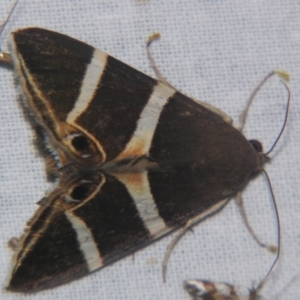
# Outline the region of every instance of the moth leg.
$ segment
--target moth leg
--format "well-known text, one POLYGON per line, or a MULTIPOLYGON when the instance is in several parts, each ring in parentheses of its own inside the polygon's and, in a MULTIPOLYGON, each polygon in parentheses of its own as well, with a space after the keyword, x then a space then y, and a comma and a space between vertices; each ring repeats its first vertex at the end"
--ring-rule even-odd
POLYGON ((191 229, 192 226, 208 217, 212 216, 213 215, 218 212, 225 207, 225 205, 229 202, 230 198, 226 198, 221 201, 217 204, 215 205, 211 208, 207 210, 202 214, 195 217, 189 220, 188 221, 180 230, 178 234, 172 241, 168 246, 166 254, 164 258, 162 267, 163 281, 166 282, 166 277, 167 265, 172 251, 177 243, 185 233, 187 230, 191 229))
MULTIPOLYGON (((0 63, 3 63, 8 66, 11 67, 13 66, 12 60, 12 56, 10 54, 2 52, 1 47, 0 50, 0 63)), ((20 0, 16 0, 9 14, 5 20, 0 26, 0 37, 1 37, 6 25, 7 25, 8 21, 9 20, 17 5, 19 1, 20 0)))
MULTIPOLYGON (((0 63, 2 63, 6 64, 6 65, 11 67, 13 66, 12 61, 12 57, 10 54, 2 52, 1 47, 0 48, 0 63)), ((7 17, 1 25, 0 23, 0 37, 1 37, 4 30, 9 20, 17 5, 19 1, 20 0, 16 0, 13 5, 12 10, 11 8, 10 12, 7 17)))
POLYGON ((155 74, 159 81, 172 88, 176 90, 178 90, 170 84, 163 76, 157 67, 154 59, 151 53, 150 49, 150 45, 151 45, 153 41, 157 40, 160 38, 160 34, 158 33, 153 33, 153 34, 149 36, 146 47, 147 55, 151 66, 155 74))
MULTIPOLYGON (((178 89, 171 85, 163 76, 157 67, 154 59, 150 50, 150 46, 152 42, 160 38, 160 34, 158 33, 153 33, 153 34, 149 36, 147 43, 146 49, 147 51, 147 55, 151 66, 155 73, 155 74, 159 81, 172 88, 176 90, 178 90, 178 89)), ((233 122, 232 118, 230 117, 225 113, 216 107, 208 103, 200 101, 196 99, 192 99, 194 100, 202 105, 214 113, 218 114, 224 121, 230 124, 234 123, 233 122)))
POLYGON ((163 282, 166 282, 166 278, 167 266, 170 256, 175 246, 181 238, 186 232, 186 231, 190 229, 198 219, 197 220, 193 219, 191 219, 186 223, 184 227, 181 228, 179 232, 168 246, 166 254, 163 261, 162 273, 163 277, 163 282))
POLYGON ((10 54, 4 52, 0 52, 0 62, 8 65, 12 66, 12 58, 10 54))
POLYGON ((261 242, 252 228, 249 222, 244 208, 243 201, 242 197, 241 192, 238 192, 235 199, 238 206, 245 225, 251 235, 256 242, 260 247, 265 248, 271 252, 274 253, 276 253, 278 249, 279 248, 274 245, 267 245, 261 242))

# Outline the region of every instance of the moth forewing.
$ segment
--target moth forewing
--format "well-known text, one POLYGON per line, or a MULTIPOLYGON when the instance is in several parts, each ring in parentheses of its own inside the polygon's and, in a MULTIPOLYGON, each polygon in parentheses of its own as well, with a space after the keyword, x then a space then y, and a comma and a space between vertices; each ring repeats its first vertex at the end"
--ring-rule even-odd
POLYGON ((265 157, 257 143, 247 141, 240 131, 232 126, 229 118, 219 110, 195 101, 169 86, 138 71, 95 48, 65 35, 40 28, 25 28, 12 33, 11 40, 12 57, 17 79, 22 91, 23 102, 29 109, 35 120, 44 130, 45 142, 54 152, 62 168, 59 174, 58 185, 41 205, 31 222, 14 256, 14 264, 8 285, 9 290, 23 292, 34 292, 72 281, 143 247, 164 234, 193 220, 199 220, 220 207, 226 199, 233 196, 245 186, 250 176, 262 168, 265 157))
MULTIPOLYGON (((77 163, 87 161, 84 166, 88 168, 115 159, 119 156, 128 158, 151 154, 153 136, 158 135, 160 131, 168 129, 169 123, 165 123, 163 128, 156 128, 162 121, 161 113, 178 114, 178 127, 186 119, 190 119, 189 126, 193 128, 193 132, 200 132, 203 126, 197 130, 197 124, 192 124, 191 120, 197 113, 191 113, 194 108, 198 111, 198 117, 204 116, 208 112, 189 98, 122 63, 114 59, 101 51, 69 37, 42 29, 34 28, 28 28, 12 33, 13 54, 16 71, 26 97, 25 101, 51 136, 50 142, 56 140, 69 158, 77 163), (121 154, 128 146, 132 146, 132 153, 121 154), (91 122, 96 111, 99 122, 95 124, 91 122), (139 134, 137 143, 132 143, 133 134, 139 134), (131 111, 128 116, 121 115, 125 111, 131 111), (53 60, 53 49, 55 49, 55 64, 53 60), (107 113, 112 102, 114 107, 107 113), (71 85, 69 79, 71 75, 73 79, 71 85), (180 114, 174 110, 181 108, 180 114), (147 144, 141 150, 141 144, 147 144), (59 69, 64 64, 64 70, 59 69), (145 124, 144 119, 150 120, 145 124), (120 68, 121 64, 126 71, 120 68)), ((183 136, 179 136, 179 143, 184 143, 183 136)), ((215 114, 210 114, 210 118, 216 118, 215 114)), ((182 128, 183 131, 191 128, 182 128)))

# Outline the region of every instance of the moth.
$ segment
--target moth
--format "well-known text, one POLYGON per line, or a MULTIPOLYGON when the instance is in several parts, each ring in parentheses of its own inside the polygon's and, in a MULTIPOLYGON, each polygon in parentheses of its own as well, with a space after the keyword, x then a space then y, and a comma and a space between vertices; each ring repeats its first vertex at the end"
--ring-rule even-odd
POLYGON ((12 33, 10 37, 10 55, 3 53, 1 57, 12 59, 17 84, 21 92, 22 103, 46 149, 48 171, 56 174, 57 180, 53 191, 39 202, 39 208, 29 222, 25 231, 17 243, 7 287, 10 291, 31 293, 57 286, 82 277, 125 256, 148 244, 169 232, 188 223, 192 225, 224 206, 227 200, 243 189, 251 177, 259 172, 268 158, 263 152, 261 144, 257 141, 248 141, 241 132, 232 126, 231 118, 211 105, 191 99, 172 87, 140 72, 105 53, 91 46, 63 34, 39 28, 25 28, 12 33))
POLYGON ((258 294, 261 287, 249 289, 245 287, 241 286, 236 286, 226 283, 213 282, 205 280, 200 280, 195 279, 191 280, 184 281, 184 287, 190 295, 193 300, 267 300, 263 296, 258 294))

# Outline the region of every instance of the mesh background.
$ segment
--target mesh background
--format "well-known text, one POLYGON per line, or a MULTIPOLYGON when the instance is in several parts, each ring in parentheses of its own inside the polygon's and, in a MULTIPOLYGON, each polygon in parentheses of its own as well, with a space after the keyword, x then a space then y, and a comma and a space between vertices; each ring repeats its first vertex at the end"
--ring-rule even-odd
MULTIPOLYGON (((149 75, 154 76, 146 56, 145 41, 152 32, 157 31, 163 36, 152 48, 157 65, 168 81, 186 94, 210 103, 223 110, 233 118, 236 124, 248 97, 255 86, 271 70, 280 68, 289 71, 292 76, 290 84, 292 99, 288 124, 284 135, 272 154, 272 163, 265 166, 271 178, 281 219, 282 237, 282 256, 263 293, 269 300, 280 291, 279 299, 298 299, 298 279, 285 289, 286 285, 299 273, 300 242, 299 225, 300 213, 299 188, 300 84, 300 2, 292 0, 228 1, 106 0, 43 1, 21 0, 1 37, 1 47, 7 51, 7 39, 10 31, 21 27, 37 26, 62 32, 103 50, 149 75)), ((250 236, 233 201, 220 213, 196 226, 182 238, 172 254, 168 267, 167 283, 162 282, 161 265, 166 249, 175 234, 170 235, 134 254, 134 260, 129 256, 91 275, 67 285, 30 296, 8 293, 4 289, 12 254, 6 244, 10 238, 21 234, 26 222, 37 208, 36 203, 50 187, 45 178, 44 165, 33 144, 33 134, 18 104, 12 73, 9 69, 0 68, 0 89, 1 93, 0 126, 0 273, 0 299, 74 299, 190 299, 182 287, 183 280, 190 278, 202 278, 229 282, 250 287, 264 277, 275 257, 258 246, 250 236)), ((286 106, 286 92, 278 79, 273 78, 262 89, 251 108, 245 131, 246 137, 262 140, 266 150, 269 148, 280 130, 286 106)), ((247 214, 254 229, 263 241, 270 244, 276 243, 276 221, 266 180, 261 176, 249 184, 244 194, 247 214)), ((0 21, 5 19, 12 5, 12 1, 1 0, 0 21)))

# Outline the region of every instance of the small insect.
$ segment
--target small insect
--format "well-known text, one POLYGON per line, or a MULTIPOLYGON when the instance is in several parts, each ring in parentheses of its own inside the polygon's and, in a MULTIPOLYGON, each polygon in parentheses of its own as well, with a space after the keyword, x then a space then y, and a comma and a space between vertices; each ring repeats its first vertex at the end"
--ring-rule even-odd
POLYGON ((184 282, 184 287, 191 296, 193 300, 265 300, 265 298, 259 294, 261 287, 251 289, 245 288, 247 287, 236 286, 226 283, 221 283, 203 280, 192 279, 194 280, 188 280, 184 282))
POLYGON ((286 300, 286 293, 288 289, 299 277, 299 275, 295 275, 289 282, 279 293, 267 299, 261 295, 261 292, 267 282, 267 277, 255 288, 247 288, 243 286, 239 286, 226 283, 222 282, 221 283, 209 281, 205 280, 195 279, 188 280, 184 282, 184 287, 189 294, 193 300, 273 300, 278 299, 286 300))

